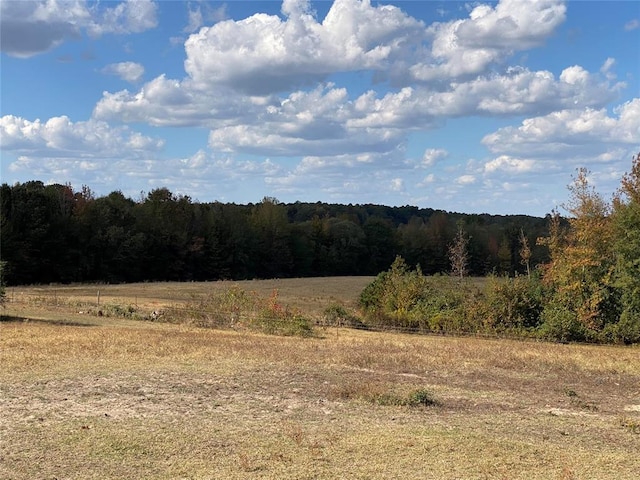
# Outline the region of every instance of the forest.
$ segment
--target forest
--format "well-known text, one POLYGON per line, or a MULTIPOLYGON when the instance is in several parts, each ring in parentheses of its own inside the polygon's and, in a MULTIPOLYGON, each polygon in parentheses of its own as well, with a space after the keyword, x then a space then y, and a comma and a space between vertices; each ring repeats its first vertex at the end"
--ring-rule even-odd
POLYGON ((1 249, 4 279, 7 285, 89 282, 115 283, 149 281, 203 281, 207 280, 362 275, 375 275, 389 268, 397 255, 402 256, 409 265, 419 265, 425 274, 448 273, 451 269, 449 248, 460 227, 468 238, 468 274, 478 276, 491 273, 512 275, 526 272, 518 252, 524 235, 531 247, 531 266, 549 261, 549 246, 536 244, 536 238, 548 235, 549 218, 454 213, 410 206, 392 207, 377 205, 345 205, 322 203, 282 203, 268 196, 258 203, 242 205, 216 202, 202 203, 159 187, 137 199, 128 198, 119 191, 97 197, 87 185, 75 190, 72 185, 50 184, 35 180, 1 187, 1 249))

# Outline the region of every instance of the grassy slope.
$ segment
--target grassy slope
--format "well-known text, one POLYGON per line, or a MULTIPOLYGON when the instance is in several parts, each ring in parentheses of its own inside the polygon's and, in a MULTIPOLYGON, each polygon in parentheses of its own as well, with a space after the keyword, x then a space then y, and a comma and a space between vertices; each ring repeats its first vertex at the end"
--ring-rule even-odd
MULTIPOLYGON (((636 478, 640 467, 640 353, 637 348, 564 345, 493 340, 395 335, 329 329, 322 338, 307 339, 271 337, 248 333, 225 332, 174 325, 90 318, 75 314, 70 320, 94 325, 86 327, 39 322, 7 322, 0 325, 0 478, 101 478, 466 478, 615 479, 636 478), (403 399, 412 390, 426 388, 439 403, 429 408, 380 405, 375 400, 391 394, 403 399)), ((289 288, 311 305, 350 300, 356 280, 318 279, 289 284, 289 288)), ((167 284, 146 284, 147 296, 153 302, 165 300, 167 284)), ((131 288, 140 303, 145 302, 136 286, 131 288)), ((181 285, 171 285, 169 291, 178 296, 181 285)), ((58 311, 50 315, 59 321, 65 313, 58 311)), ((117 294, 127 297, 126 287, 117 294)))

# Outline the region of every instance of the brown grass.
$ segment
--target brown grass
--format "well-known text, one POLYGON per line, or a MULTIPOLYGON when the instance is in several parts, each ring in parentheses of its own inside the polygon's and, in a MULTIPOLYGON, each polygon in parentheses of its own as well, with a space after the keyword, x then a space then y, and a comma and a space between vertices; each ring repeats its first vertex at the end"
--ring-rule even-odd
MULTIPOLYGON (((54 478, 85 479, 148 478, 154 479, 295 478, 635 479, 640 468, 640 351, 636 348, 566 345, 466 338, 424 337, 327 329, 321 338, 288 338, 147 322, 68 315, 69 323, 80 322, 91 326, 61 325, 64 314, 54 310, 51 322, 3 322, 0 330, 0 479, 54 478), (437 402, 435 406, 407 406, 401 401, 417 390, 429 392, 437 402)), ((315 284, 305 298, 320 305, 327 300, 315 284)), ((340 297, 328 292, 332 302, 349 302, 345 286, 340 297)), ((148 284, 154 298, 165 299, 162 283, 157 292, 148 284)))

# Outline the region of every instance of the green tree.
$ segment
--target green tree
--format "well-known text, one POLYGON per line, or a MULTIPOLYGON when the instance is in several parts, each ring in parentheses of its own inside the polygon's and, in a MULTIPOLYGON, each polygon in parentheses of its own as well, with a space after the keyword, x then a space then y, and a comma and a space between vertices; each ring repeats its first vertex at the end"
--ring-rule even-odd
POLYGON ((293 258, 290 245, 290 229, 286 209, 276 198, 264 197, 264 199, 252 209, 250 221, 254 234, 255 244, 256 272, 259 277, 266 278, 272 278, 284 276, 289 276, 293 265, 293 258))
POLYGON ((626 342, 635 342, 640 341, 640 153, 633 158, 631 171, 623 176, 620 187, 614 199, 612 216, 615 236, 615 249, 616 261, 615 284, 620 290, 622 311, 619 323, 613 331, 614 339, 626 342))

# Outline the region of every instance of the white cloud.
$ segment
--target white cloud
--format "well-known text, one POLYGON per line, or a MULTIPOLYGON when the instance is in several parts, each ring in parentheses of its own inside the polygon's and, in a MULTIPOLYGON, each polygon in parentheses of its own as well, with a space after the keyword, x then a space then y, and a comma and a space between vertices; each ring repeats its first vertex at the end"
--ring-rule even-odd
POLYGON ((142 32, 157 25, 157 6, 152 0, 131 0, 118 4, 114 7, 104 7, 100 4, 89 5, 85 0, 41 0, 37 1, 0 1, 0 46, 3 52, 15 57, 26 58, 51 50, 65 41, 79 39, 84 31, 93 36, 98 36, 106 33, 123 34, 142 32))
POLYGON ((615 63, 615 59, 609 56, 603 64, 600 69, 601 73, 605 73, 609 72, 611 68, 615 63))
POLYGON ((561 0, 548 0, 533 2, 518 0, 502 0, 494 7, 487 5, 479 5, 470 12, 468 19, 434 24, 427 30, 432 39, 430 59, 414 64, 410 69, 416 80, 431 81, 446 78, 455 78, 484 73, 491 64, 501 62, 515 51, 528 49, 542 44, 565 19, 566 7, 561 0))
POLYGON ((535 161, 530 159, 524 159, 514 158, 507 155, 502 155, 488 162, 484 166, 485 173, 490 173, 499 171, 509 173, 518 174, 531 172, 535 167, 535 161))
POLYGON ((408 16, 395 6, 371 6, 370 1, 348 0, 336 0, 324 20, 320 24, 309 10, 306 0, 288 0, 283 3, 282 10, 285 20, 277 16, 257 14, 240 21, 227 20, 202 29, 189 37, 185 44, 186 55, 185 70, 198 85, 224 84, 252 94, 262 94, 281 91, 322 80, 335 71, 381 70, 392 62, 397 55, 401 55, 405 44, 421 37, 424 29, 422 23, 408 16))
POLYGON ((144 136, 125 127, 112 127, 104 122, 92 120, 74 123, 67 116, 53 117, 44 122, 39 120, 31 121, 11 115, 0 117, 0 149, 20 153, 23 157, 34 158, 44 157, 51 158, 74 156, 89 160, 93 158, 111 158, 124 156, 133 157, 159 151, 164 145, 162 140, 144 136))
POLYGON ((434 183, 436 180, 436 176, 433 174, 429 174, 421 181, 415 186, 420 187, 425 187, 429 185, 434 183))
MULTIPOLYGON (((580 69, 571 67, 560 76, 565 79, 570 78, 572 83, 557 80, 549 71, 532 72, 525 69, 512 69, 505 74, 479 78, 466 83, 456 83, 448 90, 435 92, 425 87, 406 87, 396 92, 389 92, 379 99, 374 91, 367 92, 351 101, 347 90, 330 84, 321 86, 309 91, 296 91, 282 98, 273 96, 254 97, 235 92, 228 87, 216 86, 202 90, 189 77, 181 81, 168 79, 163 75, 145 84, 137 94, 125 90, 114 93, 105 92, 93 111, 96 119, 178 126, 199 125, 212 129, 209 139, 210 147, 219 151, 259 153, 270 155, 331 155, 346 153, 391 151, 403 145, 409 131, 435 129, 447 118, 468 115, 504 115, 546 112, 578 106, 602 106, 615 95, 619 85, 580 69)), ((431 156, 444 154, 434 150, 423 159, 428 163, 434 160, 431 156)))
POLYGON ((422 161, 422 166, 429 167, 433 166, 440 160, 448 156, 448 152, 444 149, 435 149, 431 148, 425 150, 422 161))
POLYGON ((143 66, 134 62, 122 62, 118 63, 110 64, 102 68, 101 72, 107 74, 111 74, 119 76, 122 79, 131 83, 137 83, 142 79, 145 70, 143 66))
POLYGON ((404 191, 404 182, 402 178, 393 178, 390 182, 390 189, 395 192, 400 192, 404 191))
POLYGON ((590 149, 595 144, 624 145, 637 145, 640 138, 640 98, 636 98, 617 107, 614 111, 617 117, 610 117, 606 109, 587 108, 580 110, 576 109, 556 111, 544 116, 525 119, 519 127, 506 127, 484 137, 482 141, 492 152, 523 152, 542 151, 557 152, 585 145, 590 149))
POLYGON ((473 175, 469 174, 465 174, 460 176, 455 179, 455 183, 459 185, 467 185, 474 184, 476 181, 476 177, 473 175))
MULTIPOLYGON (((574 168, 587 166, 592 172, 593 179, 598 180, 598 190, 604 194, 613 192, 617 188, 622 172, 628 169, 628 161, 637 151, 640 141, 640 97, 618 106, 613 111, 614 115, 610 115, 606 109, 594 109, 590 108, 562 110, 538 117, 527 118, 517 127, 513 126, 501 128, 495 132, 484 137, 482 141, 496 157, 485 163, 483 172, 486 178, 494 178, 510 185, 514 175, 524 173, 540 175, 539 179, 548 191, 562 191, 574 168)), ((551 208, 556 201, 547 193, 546 204, 551 208)))
POLYGON ((99 10, 91 9, 94 16, 94 20, 88 27, 89 34, 98 36, 108 33, 122 34, 139 33, 154 28, 158 25, 157 12, 157 4, 152 0, 127 0, 111 8, 107 8, 99 10))

